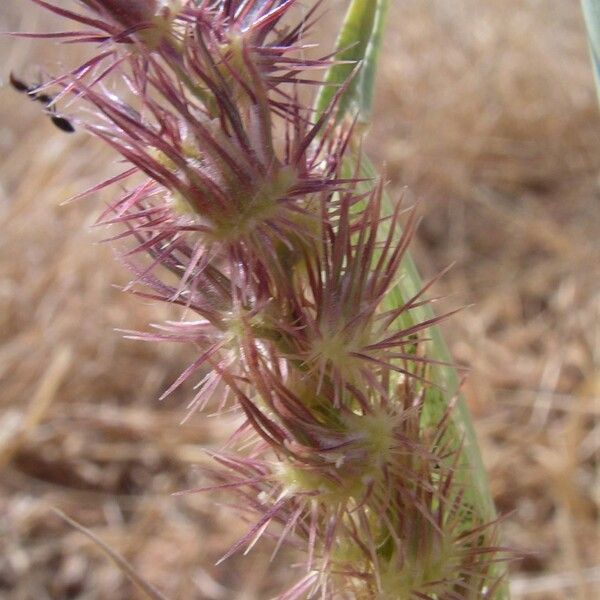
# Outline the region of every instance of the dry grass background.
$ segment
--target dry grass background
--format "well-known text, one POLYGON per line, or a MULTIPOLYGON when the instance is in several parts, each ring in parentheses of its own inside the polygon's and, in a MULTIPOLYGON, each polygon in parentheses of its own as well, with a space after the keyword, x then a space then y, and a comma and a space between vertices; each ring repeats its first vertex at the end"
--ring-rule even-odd
MULTIPOLYGON (((513 565, 514 598, 591 600, 600 594, 599 474, 600 428, 600 119, 577 0, 393 0, 369 151, 377 161, 386 161, 392 193, 421 198, 425 221, 415 245, 416 259, 426 276, 456 260, 456 265, 437 290, 462 303, 476 303, 445 326, 455 358, 471 368, 465 393, 472 408, 499 510, 509 514, 504 526, 506 542, 526 552, 526 559, 513 565)), ((203 447, 219 444, 229 424, 199 415, 180 427, 188 389, 161 404, 155 399, 187 362, 185 349, 123 341, 114 328, 141 328, 166 316, 165 307, 142 303, 115 288, 127 278, 91 225, 101 206, 98 201, 60 207, 59 203, 114 170, 113 157, 83 134, 67 136, 54 129, 36 107, 5 87, 0 89, 0 596, 11 600, 81 598, 126 600, 142 597, 95 546, 49 511, 56 506, 91 528, 172 599, 265 600, 291 576, 283 559, 270 566, 267 545, 217 567, 213 564, 244 526, 210 496, 172 497, 170 493, 195 484, 203 447)), ((1 39, 3 81, 11 69, 35 79, 36 66, 69 57, 63 48, 50 57, 47 45, 1 39)), ((51 25, 20 0, 5 0, 0 7, 1 29, 41 29, 51 25)))

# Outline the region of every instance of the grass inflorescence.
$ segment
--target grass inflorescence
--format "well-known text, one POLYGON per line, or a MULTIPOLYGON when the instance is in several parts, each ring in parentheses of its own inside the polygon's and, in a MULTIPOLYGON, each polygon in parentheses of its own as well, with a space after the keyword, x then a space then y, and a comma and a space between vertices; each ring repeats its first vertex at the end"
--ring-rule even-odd
POLYGON ((306 59, 306 37, 316 21, 320 1, 295 24, 290 17, 295 0, 135 1, 80 0, 86 12, 75 12, 41 0, 32 1, 85 28, 47 36, 99 47, 94 56, 74 70, 57 76, 47 85, 59 88, 56 102, 72 95, 93 110, 72 115, 75 123, 109 144, 129 166, 91 192, 119 183, 126 189, 104 211, 98 223, 120 227, 113 239, 131 242, 122 259, 135 275, 128 288, 143 297, 182 306, 182 318, 130 336, 151 341, 171 340, 190 344, 198 351, 190 364, 165 392, 165 397, 191 377, 199 378, 197 394, 190 400, 190 414, 213 403, 233 406, 244 419, 222 452, 215 452, 204 491, 227 490, 254 522, 247 533, 222 558, 252 547, 267 531, 278 539, 275 550, 288 543, 304 551, 306 574, 280 598, 444 599, 496 597, 500 584, 495 565, 505 555, 496 542, 496 527, 470 505, 463 471, 461 435, 451 422, 451 403, 438 419, 424 418, 427 400, 440 391, 429 373, 437 361, 428 354, 427 331, 443 317, 420 320, 411 315, 426 302, 425 290, 407 294, 391 309, 385 299, 400 285, 407 251, 416 223, 414 209, 404 213, 399 202, 388 215, 383 202, 384 178, 365 180, 361 168, 359 134, 353 122, 339 118, 341 101, 359 67, 355 67, 319 113, 304 101, 322 88, 318 73, 340 63, 337 56, 306 59))

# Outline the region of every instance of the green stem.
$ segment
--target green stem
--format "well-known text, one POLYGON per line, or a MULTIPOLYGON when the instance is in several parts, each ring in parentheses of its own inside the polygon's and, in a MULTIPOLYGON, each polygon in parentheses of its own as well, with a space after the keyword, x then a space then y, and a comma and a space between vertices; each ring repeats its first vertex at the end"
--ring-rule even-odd
MULTIPOLYGON (((352 0, 347 11, 336 45, 339 60, 351 61, 352 64, 334 64, 327 73, 325 79, 330 86, 322 88, 316 103, 317 114, 323 114, 335 93, 336 86, 342 85, 349 77, 353 77, 342 98, 337 115, 338 120, 349 117, 365 124, 370 121, 375 75, 389 0, 352 0), (356 63, 360 63, 360 70, 352 75, 356 63)), ((496 520, 497 515, 468 407, 460 391, 460 381, 456 370, 453 366, 433 365, 431 369, 433 381, 441 388, 443 392, 429 395, 425 404, 424 425, 436 423, 445 415, 451 403, 455 402, 455 407, 451 414, 453 426, 451 433, 457 444, 462 442, 461 481, 465 488, 464 503, 473 507, 473 518, 475 525, 496 520)), ((397 307, 422 289, 422 280, 410 254, 406 253, 403 266, 404 277, 390 294, 387 309, 397 307)), ((432 326, 429 331, 429 356, 434 360, 451 364, 451 355, 438 327, 432 326)), ((410 325, 429 320, 435 316, 430 304, 425 304, 410 311, 410 325)), ((373 180, 379 176, 372 164, 366 157, 361 157, 362 175, 373 180)), ((495 600, 506 600, 510 597, 507 580, 495 594, 495 600)), ((391 213, 392 201, 386 194, 385 199, 387 211, 391 213)), ((495 570, 499 577, 504 573, 505 568, 500 566, 495 570)), ((600 0, 590 0, 598 8, 600 0)))

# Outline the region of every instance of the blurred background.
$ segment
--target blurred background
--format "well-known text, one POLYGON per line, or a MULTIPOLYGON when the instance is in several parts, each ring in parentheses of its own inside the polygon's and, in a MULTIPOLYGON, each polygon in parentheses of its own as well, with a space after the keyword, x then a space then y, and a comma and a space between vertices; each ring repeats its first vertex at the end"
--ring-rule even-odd
MULTIPOLYGON (((392 0, 368 150, 378 164, 386 163, 392 195, 420 201, 424 222, 412 249, 425 278, 456 262, 435 291, 460 304, 473 304, 443 326, 455 359, 470 368, 465 392, 474 417, 497 506, 504 516, 504 541, 526 556, 511 566, 514 599, 585 600, 600 597, 599 462, 600 441, 600 119, 578 0, 392 0)), ((90 528, 171 599, 263 600, 290 581, 289 556, 270 564, 268 543, 215 567, 216 561, 246 526, 207 494, 172 497, 171 493, 195 485, 197 465, 206 461, 203 448, 218 445, 228 429, 227 421, 197 415, 181 426, 190 387, 159 403, 158 396, 190 361, 186 348, 127 341, 114 329, 141 329, 168 316, 168 310, 118 291, 128 278, 92 225, 108 196, 61 206, 62 201, 116 171, 115 156, 81 132, 69 136, 56 129, 37 106, 7 86, 10 70, 34 83, 61 64, 74 64, 72 50, 49 43, 1 37, 0 42, 0 318, 0 597, 10 599, 134 599, 142 597, 96 546, 50 511, 54 505, 90 528)), ((60 28, 46 13, 21 0, 4 0, 0 5, 1 30, 40 31, 60 28)), ((317 35, 325 41, 348 1, 331 0, 332 9, 317 35)))

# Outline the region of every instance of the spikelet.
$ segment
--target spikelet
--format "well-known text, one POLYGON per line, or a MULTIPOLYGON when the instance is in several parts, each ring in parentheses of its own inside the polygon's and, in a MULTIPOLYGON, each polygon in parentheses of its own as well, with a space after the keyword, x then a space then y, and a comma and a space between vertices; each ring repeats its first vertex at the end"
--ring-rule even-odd
POLYGON ((286 21, 296 0, 80 1, 86 12, 69 11, 42 0, 32 1, 86 28, 61 34, 70 43, 99 44, 98 53, 84 64, 50 82, 94 109, 94 116, 75 120, 118 152, 129 165, 123 173, 89 190, 134 181, 102 214, 99 223, 121 227, 113 240, 131 240, 123 259, 135 274, 130 288, 140 295, 185 306, 194 318, 158 325, 153 332, 127 334, 148 341, 172 340, 192 344, 198 354, 165 395, 191 376, 200 378, 198 394, 190 401, 190 411, 201 409, 213 398, 236 405, 246 420, 229 442, 230 451, 217 453, 206 490, 221 490, 239 497, 241 509, 252 514, 256 524, 222 558, 253 545, 267 531, 279 537, 275 550, 285 543, 304 549, 306 574, 280 598, 288 600, 319 595, 323 598, 455 600, 494 597, 497 584, 491 566, 503 555, 495 541, 495 525, 477 521, 464 501, 460 458, 461 446, 446 417, 428 425, 422 417, 425 398, 436 389, 427 376, 432 364, 425 342, 426 329, 443 317, 415 323, 409 312, 424 303, 424 289, 390 311, 383 301, 401 278, 403 260, 417 221, 412 210, 400 235, 401 205, 387 219, 382 212, 383 179, 367 182, 348 170, 345 157, 355 132, 351 124, 336 125, 336 110, 345 87, 336 90, 329 108, 319 118, 299 99, 320 85, 310 73, 329 67, 336 58, 306 59, 304 41, 319 1, 297 25, 286 21))

